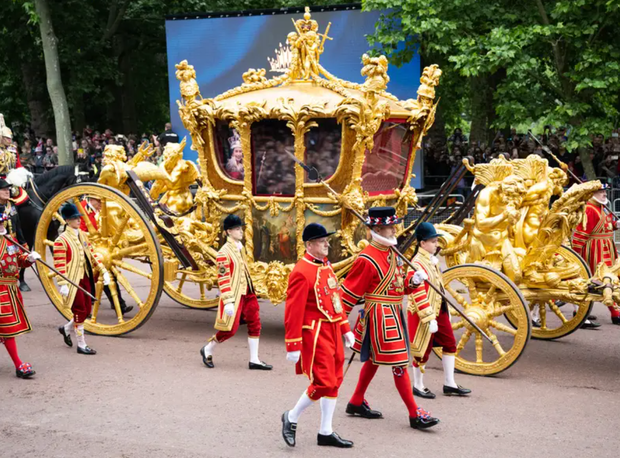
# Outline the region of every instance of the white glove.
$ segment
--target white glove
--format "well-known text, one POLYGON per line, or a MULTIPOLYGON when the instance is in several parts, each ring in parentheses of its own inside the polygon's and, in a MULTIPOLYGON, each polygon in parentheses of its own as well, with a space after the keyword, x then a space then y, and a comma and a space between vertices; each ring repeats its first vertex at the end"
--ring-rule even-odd
POLYGON ((103 284, 107 286, 108 285, 109 285, 111 281, 110 275, 107 271, 103 273, 103 284))
POLYGON ((69 287, 66 285, 62 285, 60 288, 60 293, 63 297, 67 297, 69 294, 69 287))
POLYGON ((37 261, 35 260, 41 259, 41 256, 35 251, 31 251, 29 255, 26 257, 27 261, 33 263, 37 261))
POLYGON ((422 283, 429 278, 427 274, 422 270, 417 270, 412 277, 412 281, 413 285, 418 285, 422 283))
POLYGON ((438 325, 437 320, 431 320, 429 323, 429 331, 434 334, 435 333, 438 331, 438 325))
POLYGON ((344 334, 345 345, 347 348, 351 348, 355 342, 355 337, 353 333, 353 332, 350 331, 344 334))
POLYGON ((226 303, 224 307, 224 312, 227 316, 232 317, 234 314, 234 303, 226 303))
POLYGON ((287 352, 286 359, 291 362, 296 363, 299 361, 301 353, 300 351, 294 351, 290 352, 287 352))

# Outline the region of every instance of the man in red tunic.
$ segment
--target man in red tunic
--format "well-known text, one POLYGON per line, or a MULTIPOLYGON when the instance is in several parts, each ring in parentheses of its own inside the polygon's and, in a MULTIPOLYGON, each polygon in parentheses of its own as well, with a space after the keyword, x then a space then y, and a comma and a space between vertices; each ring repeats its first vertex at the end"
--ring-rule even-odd
POLYGON ((34 251, 29 254, 21 253, 18 247, 14 245, 3 236, 8 233, 4 224, 11 218, 6 214, 0 212, 0 342, 3 343, 16 368, 16 375, 20 378, 29 378, 36 374, 30 364, 20 360, 18 353, 15 337, 30 331, 31 326, 24 309, 22 296, 17 286, 20 269, 31 266, 40 256, 34 251))
POLYGON ((293 409, 284 413, 282 417, 283 428, 281 433, 288 446, 295 446, 296 426, 301 413, 314 402, 319 400, 321 411, 321 424, 317 438, 318 445, 348 448, 353 446, 353 442, 341 438, 332 428, 332 421, 337 399, 338 391, 343 379, 344 354, 341 336, 344 336, 347 348, 354 344, 354 337, 342 308, 341 293, 337 278, 328 259, 330 233, 320 224, 311 223, 304 230, 302 236, 306 249, 305 255, 296 265, 289 278, 285 311, 285 340, 288 360, 296 363, 296 373, 306 375, 310 380, 310 385, 303 393, 293 409))
POLYGON ((261 361, 258 356, 261 327, 259 304, 254 289, 248 266, 245 259, 245 250, 242 243, 245 225, 237 215, 229 215, 224 219, 223 227, 227 237, 227 241, 217 253, 218 284, 220 292, 220 297, 215 324, 216 333, 200 351, 204 365, 209 368, 214 368, 213 352, 217 345, 221 344, 235 335, 242 320, 247 324, 248 336, 248 345, 250 352, 249 370, 272 370, 272 366, 261 361))
POLYGON ((349 314, 353 307, 362 301, 366 304, 355 326, 355 343, 352 350, 360 353, 360 360, 364 362, 356 389, 347 406, 346 413, 371 419, 383 417, 380 412, 372 410, 364 397, 367 389, 380 365, 391 366, 396 387, 408 410, 411 427, 415 429, 430 428, 440 421, 416 405, 411 389, 410 379, 407 369, 409 362, 409 345, 402 305, 404 295, 409 294, 424 280, 421 274, 410 272, 405 279, 402 262, 390 248, 396 245, 396 225, 401 222, 393 207, 376 207, 370 209, 366 223, 371 229, 372 242, 363 250, 355 261, 343 285, 343 300, 345 311, 349 314))
MULTIPOLYGON (((588 263, 592 274, 596 271, 597 265, 603 262, 608 266, 612 266, 618 256, 614 240, 614 231, 620 228, 620 224, 612 213, 605 208, 608 202, 606 190, 610 187, 604 183, 600 190, 595 193, 592 198, 586 205, 584 220, 578 225, 573 235, 572 244, 573 249, 588 263)), ((612 323, 620 326, 620 308, 615 304, 609 307, 612 323)))

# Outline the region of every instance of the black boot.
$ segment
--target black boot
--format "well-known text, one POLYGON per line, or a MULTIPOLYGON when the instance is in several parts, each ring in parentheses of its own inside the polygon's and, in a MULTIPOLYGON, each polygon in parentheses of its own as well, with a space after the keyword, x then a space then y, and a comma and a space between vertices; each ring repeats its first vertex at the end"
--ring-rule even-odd
POLYGON ((327 435, 317 434, 317 444, 320 446, 333 446, 339 448, 349 448, 353 447, 353 442, 348 440, 342 439, 335 431, 331 435, 327 435))
POLYGON ((613 317, 611 318, 612 322, 612 324, 616 325, 620 325, 620 316, 618 317, 613 317))
POLYGON ((288 416, 289 411, 285 411, 282 416, 282 435, 286 444, 291 447, 294 447, 296 444, 296 435, 297 423, 290 422, 288 416))
POLYGON ((348 402, 346 409, 346 413, 350 415, 358 415, 363 418, 372 419, 377 419, 383 417, 381 412, 370 409, 369 404, 365 401, 360 405, 355 405, 348 402))

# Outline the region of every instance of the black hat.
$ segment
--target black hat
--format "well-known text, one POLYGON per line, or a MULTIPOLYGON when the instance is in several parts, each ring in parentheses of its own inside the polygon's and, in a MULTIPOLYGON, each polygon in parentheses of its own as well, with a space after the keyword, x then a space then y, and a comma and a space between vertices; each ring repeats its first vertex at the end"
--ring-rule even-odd
POLYGON ((11 187, 11 183, 10 185, 5 179, 1 178, 0 179, 0 189, 4 189, 9 188, 11 187))
POLYGON ((423 241, 428 240, 434 238, 443 236, 445 234, 437 233, 435 228, 433 224, 426 222, 421 222, 417 227, 415 231, 415 236, 418 241, 423 241))
POLYGON ((245 225, 239 216, 233 214, 229 214, 224 220, 223 225, 224 231, 245 225))
POLYGON ((61 215, 64 220, 67 221, 67 220, 81 217, 81 215, 77 207, 72 203, 66 203, 61 209, 61 215))
POLYGON ((316 239, 323 238, 327 237, 334 234, 336 232, 327 232, 326 228, 320 224, 316 223, 311 223, 305 227, 302 234, 302 238, 303 242, 305 242, 316 239))
POLYGON ((402 222, 402 219, 398 218, 394 207, 371 207, 368 212, 368 216, 366 220, 366 225, 371 226, 387 226, 399 224, 402 222))

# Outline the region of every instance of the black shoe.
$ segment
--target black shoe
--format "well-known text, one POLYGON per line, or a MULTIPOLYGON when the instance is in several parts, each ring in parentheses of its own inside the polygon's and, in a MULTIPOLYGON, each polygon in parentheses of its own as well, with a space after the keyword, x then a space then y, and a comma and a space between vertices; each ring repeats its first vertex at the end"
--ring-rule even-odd
POLYGON ((616 325, 620 325, 620 317, 612 317, 611 320, 612 320, 612 324, 616 325))
POLYGON ((77 349, 77 353, 79 354, 90 355, 94 355, 98 353, 93 349, 88 346, 87 346, 83 348, 79 347, 77 349))
POLYGON ((435 399, 436 395, 429 390, 428 388, 424 388, 422 391, 417 389, 418 388, 413 387, 413 392, 414 396, 417 396, 422 398, 431 399, 435 399))
POLYGON ((425 429, 430 428, 438 424, 440 421, 438 418, 432 417, 429 415, 423 415, 425 416, 409 417, 410 423, 411 428, 416 429, 425 429))
POLYGON ((381 412, 370 409, 369 404, 365 401, 360 405, 355 405, 348 402, 346 409, 346 413, 350 415, 358 415, 364 418, 371 419, 376 419, 384 417, 381 412))
POLYGON ((347 440, 343 439, 334 431, 331 435, 327 435, 317 434, 317 444, 320 446, 332 446, 340 448, 350 448, 354 445, 352 441, 347 440))
POLYGON ((16 377, 24 379, 28 379, 36 374, 32 367, 29 363, 22 363, 16 370, 16 377))
MULTIPOLYGON (((593 315, 588 315, 587 319, 591 321, 595 321, 597 320, 597 316, 593 315)), ((574 317, 575 317, 577 313, 574 311, 572 315, 574 317)))
POLYGON ((470 394, 471 390, 457 385, 457 387, 456 388, 444 385, 443 387, 443 391, 444 395, 450 395, 465 396, 470 394))
POLYGON ((533 319, 532 322, 532 327, 537 328, 541 328, 541 323, 540 319, 533 319))
POLYGON ((273 366, 265 363, 261 361, 260 363, 255 363, 249 362, 249 369, 252 370, 272 370, 273 366))
POLYGON ((26 282, 20 282, 19 285, 19 290, 22 292, 29 292, 32 290, 26 282))
POLYGON ((602 326, 598 323, 594 321, 593 321, 588 318, 588 319, 585 320, 581 327, 583 329, 596 329, 602 326))
POLYGON ((63 336, 64 340, 64 342, 67 346, 72 347, 73 345, 70 335, 66 333, 64 326, 59 326, 58 330, 61 335, 63 336))
POLYGON ((555 304, 557 307, 561 307, 567 304, 566 303, 565 301, 557 300, 556 299, 555 304))
POLYGON ((200 351, 200 353, 202 357, 204 365, 209 368, 214 368, 214 365, 212 355, 206 356, 204 351, 204 347, 202 347, 200 351))
POLYGON ((291 447, 294 447, 296 444, 296 435, 297 423, 293 423, 289 421, 288 416, 289 411, 285 411, 282 416, 282 435, 286 444, 291 447))
MULTIPOLYGON (((128 306, 124 301, 119 303, 120 306, 121 314, 124 315, 132 310, 133 310, 134 307, 130 305, 128 306)), ((111 305, 111 309, 115 311, 115 307, 113 303, 111 305)))

